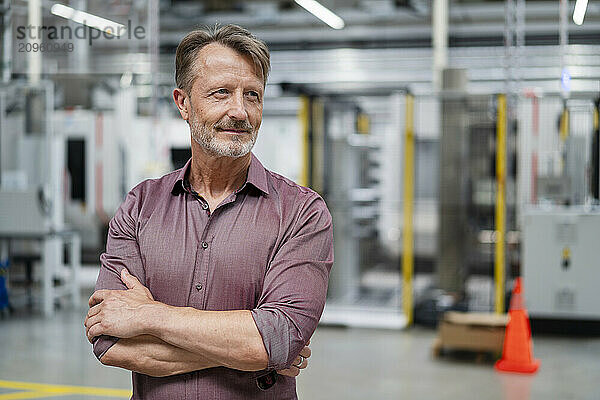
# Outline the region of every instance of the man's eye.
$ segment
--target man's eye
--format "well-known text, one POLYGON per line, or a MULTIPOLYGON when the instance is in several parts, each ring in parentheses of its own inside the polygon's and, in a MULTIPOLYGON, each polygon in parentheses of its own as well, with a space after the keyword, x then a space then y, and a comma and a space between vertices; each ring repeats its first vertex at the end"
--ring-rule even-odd
POLYGON ((222 94, 220 95, 228 94, 228 90, 226 89, 220 89, 214 92, 216 94, 222 94))
POLYGON ((248 93, 247 91, 247 96, 248 96, 254 99, 258 99, 259 98, 259 94, 255 91, 249 91, 248 93))

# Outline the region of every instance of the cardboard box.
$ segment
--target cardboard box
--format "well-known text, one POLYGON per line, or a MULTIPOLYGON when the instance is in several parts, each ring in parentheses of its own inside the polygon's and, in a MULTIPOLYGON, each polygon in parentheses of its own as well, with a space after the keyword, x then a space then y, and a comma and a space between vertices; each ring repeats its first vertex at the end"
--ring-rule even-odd
POLYGON ((447 312, 440 323, 439 328, 438 345, 445 349, 498 352, 502 352, 503 341, 508 318, 507 314, 477 313, 447 312))

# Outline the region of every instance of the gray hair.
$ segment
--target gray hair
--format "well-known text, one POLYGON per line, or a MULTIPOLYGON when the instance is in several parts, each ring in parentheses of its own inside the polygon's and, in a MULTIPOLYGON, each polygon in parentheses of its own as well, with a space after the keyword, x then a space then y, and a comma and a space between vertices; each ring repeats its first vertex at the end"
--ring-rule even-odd
POLYGON ((250 57, 263 80, 263 84, 266 85, 267 80, 270 69, 270 55, 267 45, 247 30, 239 26, 230 24, 229 25, 210 27, 195 30, 187 34, 178 45, 176 52, 175 67, 176 65, 175 79, 177 87, 189 94, 197 74, 194 68, 195 61, 198 53, 203 47, 211 43, 218 43, 224 46, 232 49, 243 55, 250 57))

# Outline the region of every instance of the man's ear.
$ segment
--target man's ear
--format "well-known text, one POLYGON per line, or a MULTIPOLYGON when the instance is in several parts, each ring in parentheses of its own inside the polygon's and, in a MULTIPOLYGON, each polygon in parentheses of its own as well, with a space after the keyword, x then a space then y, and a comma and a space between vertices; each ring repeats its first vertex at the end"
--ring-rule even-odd
POLYGON ((189 98, 185 91, 179 88, 175 88, 173 92, 173 99, 179 111, 181 116, 185 121, 189 120, 190 111, 189 109, 190 105, 189 98))

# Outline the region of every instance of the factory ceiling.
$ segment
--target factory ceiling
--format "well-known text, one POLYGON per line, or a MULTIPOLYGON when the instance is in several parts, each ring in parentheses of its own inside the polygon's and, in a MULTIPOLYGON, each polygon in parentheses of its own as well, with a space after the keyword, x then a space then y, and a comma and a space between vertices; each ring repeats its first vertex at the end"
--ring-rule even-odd
MULTIPOLYGON (((289 71, 289 76, 281 73, 281 79, 289 79, 307 58, 312 65, 325 59, 321 50, 336 49, 350 57, 344 68, 357 63, 367 63, 363 70, 380 70, 381 63, 390 70, 386 76, 395 79, 425 80, 430 78, 431 24, 430 0, 321 0, 346 22, 345 29, 333 30, 291 0, 208 0, 202 1, 180 0, 71 0, 60 3, 124 24, 130 22, 135 26, 144 26, 147 34, 143 40, 97 40, 91 47, 84 43, 74 43, 80 48, 70 54, 44 53, 44 71, 50 74, 90 73, 116 75, 131 71, 138 76, 159 76, 159 81, 171 84, 174 51, 181 38, 192 29, 205 25, 235 23, 246 27, 269 44, 270 49, 280 54, 274 56, 274 62, 279 62, 278 71, 289 71), (158 16, 158 32, 151 33, 149 17, 152 3, 158 16), (410 65, 410 70, 397 77, 398 64, 410 65), (308 52, 296 54, 295 50, 309 50, 315 59, 308 57, 308 52), (365 49, 367 52, 348 54, 354 49, 365 49), (410 62, 419 59, 418 68, 410 62), (421 72, 425 76, 420 78, 412 76, 421 72)), ((504 74, 500 60, 503 54, 505 23, 505 5, 503 1, 450 0, 449 19, 449 45, 454 62, 477 71, 481 70, 481 81, 503 79, 504 74), (482 65, 482 54, 498 65, 482 65)), ((556 75, 556 71, 538 71, 542 67, 560 63, 546 58, 556 55, 559 42, 559 2, 555 0, 542 1, 526 1, 524 36, 526 45, 534 47, 524 60, 532 63, 530 75, 539 79, 556 75)), ((594 50, 600 42, 600 2, 590 2, 584 23, 581 27, 569 22, 569 43, 593 45, 573 51, 574 63, 584 68, 573 73, 583 80, 596 75, 594 50)), ((27 1, 15 0, 10 3, 14 26, 27 24, 27 1)), ((56 1, 42 0, 44 25, 60 26, 73 23, 49 13, 56 1)), ((13 73, 18 74, 26 70, 26 58, 16 53, 13 60, 13 73)), ((339 54, 334 51, 323 68, 323 81, 332 63, 341 62, 339 54)), ((364 78, 352 76, 346 80, 354 82, 364 78)))
MULTIPOLYGON (((336 30, 330 28, 291 0, 152 0, 112 0, 108 1, 90 0, 72 0, 61 2, 117 22, 132 21, 137 24, 148 26, 150 4, 156 4, 160 28, 159 41, 162 53, 171 53, 185 33, 199 26, 229 23, 234 23, 247 27, 264 40, 275 50, 289 50, 345 47, 364 48, 399 47, 431 47, 431 0, 321 0, 322 4, 328 7, 344 19, 346 25, 344 29, 336 30)), ((449 47, 480 46, 502 46, 505 24, 505 1, 450 0, 449 47)), ((541 1, 526 1, 525 28, 526 43, 534 45, 558 44, 559 2, 554 0, 541 1)), ((584 25, 578 27, 571 23, 569 27, 571 44, 591 44, 600 43, 600 3, 590 2, 584 25)), ((58 1, 42 0, 45 13, 44 23, 61 24, 66 22, 59 17, 50 16, 49 9, 58 1)), ((22 19, 26 18, 27 2, 23 0, 14 0, 12 4, 13 14, 22 19)), ((105 46, 113 51, 117 47, 131 48, 131 44, 123 41, 98 43, 97 49, 101 50, 105 46)))

